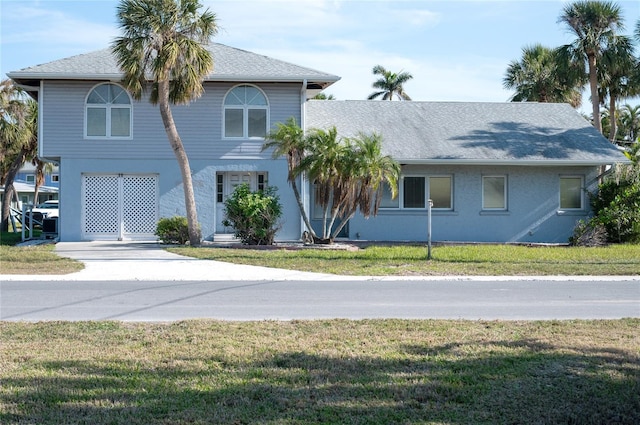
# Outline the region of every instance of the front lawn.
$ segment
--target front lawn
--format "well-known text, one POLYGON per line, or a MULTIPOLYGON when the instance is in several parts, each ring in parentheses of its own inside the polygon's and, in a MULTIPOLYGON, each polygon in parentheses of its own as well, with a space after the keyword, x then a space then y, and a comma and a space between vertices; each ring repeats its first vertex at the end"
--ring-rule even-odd
POLYGON ((7 424, 244 424, 576 424, 639 424, 640 416, 640 319, 603 321, 498 322, 378 320, 356 321, 229 322, 195 321, 160 324, 106 322, 54 323, 0 323, 0 423, 7 424))
POLYGON ((169 248, 171 252, 196 258, 313 272, 329 273, 343 275, 394 275, 405 276, 486 275, 640 275, 640 245, 613 245, 595 248, 579 247, 549 246, 483 245, 451 245, 433 247, 431 260, 427 260, 427 247, 414 245, 372 246, 355 251, 326 249, 247 249, 202 247, 198 248, 183 247, 169 248))

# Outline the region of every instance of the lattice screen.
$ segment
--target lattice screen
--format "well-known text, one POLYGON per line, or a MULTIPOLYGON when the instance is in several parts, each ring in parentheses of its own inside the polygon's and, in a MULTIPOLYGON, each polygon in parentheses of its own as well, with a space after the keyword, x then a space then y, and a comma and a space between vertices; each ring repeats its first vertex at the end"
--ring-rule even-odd
POLYGON ((157 222, 156 185, 157 180, 155 176, 123 176, 123 213, 124 233, 133 234, 154 234, 157 222))
POLYGON ((101 175, 97 176, 89 175, 85 175, 83 179, 83 184, 84 198, 83 202, 84 218, 84 234, 111 234, 117 236, 118 232, 119 215, 118 188, 119 184, 118 180, 118 176, 107 176, 101 175))
POLYGON ((155 231, 157 219, 157 176, 117 175, 83 175, 83 214, 84 218, 83 233, 87 239, 99 236, 116 239, 123 236, 152 235, 155 231))

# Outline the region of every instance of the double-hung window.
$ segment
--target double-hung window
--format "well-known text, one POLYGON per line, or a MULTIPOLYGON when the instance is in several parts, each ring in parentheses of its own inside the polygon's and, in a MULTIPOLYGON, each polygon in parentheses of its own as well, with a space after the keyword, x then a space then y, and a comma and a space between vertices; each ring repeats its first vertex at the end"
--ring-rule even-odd
POLYGON ((261 90, 253 86, 247 85, 243 85, 235 87, 228 92, 224 100, 224 138, 264 138, 267 132, 268 114, 268 103, 266 97, 261 90))
POLYGON ((568 176, 564 177, 560 177, 560 209, 565 210, 578 210, 583 209, 583 178, 580 176, 568 176))
POLYGON ((89 94, 86 101, 85 127, 86 137, 93 138, 130 138, 132 122, 131 115, 132 111, 131 104, 131 100, 127 92, 121 87, 115 84, 108 83, 96 86, 89 94))
POLYGON ((482 202, 482 206, 483 210, 491 210, 502 211, 507 210, 507 180, 506 176, 483 176, 482 181, 482 195, 483 193, 482 202))

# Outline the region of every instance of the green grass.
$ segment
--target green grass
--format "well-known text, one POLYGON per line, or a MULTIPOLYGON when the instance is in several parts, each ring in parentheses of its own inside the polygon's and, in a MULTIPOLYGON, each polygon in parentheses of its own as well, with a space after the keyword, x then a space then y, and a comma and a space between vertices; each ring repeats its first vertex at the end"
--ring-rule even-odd
POLYGON ((84 265, 77 261, 71 259, 58 256, 54 250, 56 245, 50 244, 38 245, 20 247, 0 245, 0 275, 7 274, 41 275, 44 274, 66 274, 78 271, 83 269, 84 265))
POLYGON ((425 246, 398 245, 394 246, 372 246, 355 251, 322 249, 247 249, 202 247, 198 248, 182 247, 168 249, 172 252, 198 258, 279 268, 344 275, 397 275, 401 276, 460 275, 640 275, 640 245, 613 245, 595 248, 550 246, 486 245, 455 245, 433 247, 431 260, 427 260, 427 250, 425 246))
POLYGON ((608 321, 491 322, 378 320, 354 321, 232 322, 192 321, 163 324, 140 324, 109 322, 49 323, 0 323, 0 424, 209 424, 397 424, 640 424, 640 319, 608 321))

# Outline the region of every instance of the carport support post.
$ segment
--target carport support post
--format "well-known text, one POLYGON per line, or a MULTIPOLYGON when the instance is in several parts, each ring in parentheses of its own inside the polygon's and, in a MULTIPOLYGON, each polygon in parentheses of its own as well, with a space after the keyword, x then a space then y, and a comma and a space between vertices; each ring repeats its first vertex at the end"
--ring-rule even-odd
POLYGON ((427 260, 431 260, 432 259, 431 248, 431 233, 432 216, 431 212, 433 204, 433 202, 430 198, 428 201, 427 214, 427 240, 428 244, 427 245, 428 249, 427 256, 427 260))

